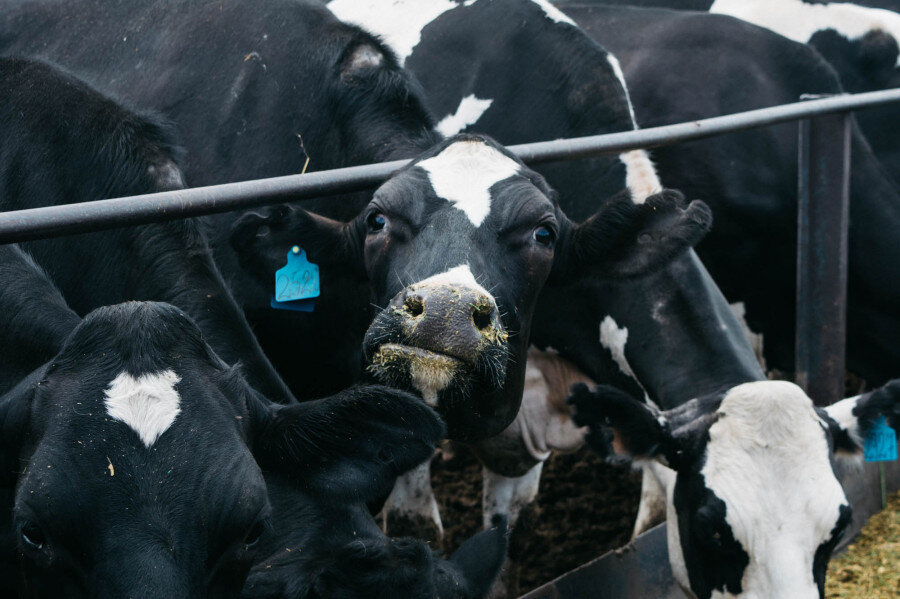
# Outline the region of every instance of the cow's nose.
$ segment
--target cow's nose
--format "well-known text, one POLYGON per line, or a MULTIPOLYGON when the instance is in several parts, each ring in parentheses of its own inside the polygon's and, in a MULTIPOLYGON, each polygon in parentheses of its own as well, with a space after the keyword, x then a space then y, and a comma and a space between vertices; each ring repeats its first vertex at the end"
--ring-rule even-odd
POLYGON ((474 361, 486 343, 505 343, 506 337, 500 322, 499 313, 495 299, 481 289, 443 283, 433 285, 420 283, 407 288, 395 297, 394 304, 408 342, 424 349, 441 353, 469 362, 474 361))

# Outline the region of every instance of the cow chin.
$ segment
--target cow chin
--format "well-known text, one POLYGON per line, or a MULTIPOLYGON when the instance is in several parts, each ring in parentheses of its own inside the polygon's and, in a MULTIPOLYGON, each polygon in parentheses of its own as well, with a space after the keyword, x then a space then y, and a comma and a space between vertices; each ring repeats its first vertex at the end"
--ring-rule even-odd
POLYGON ((399 326, 393 326, 389 314, 378 317, 367 333, 364 344, 368 373, 380 383, 420 393, 425 402, 439 411, 448 423, 463 419, 480 418, 475 414, 483 414, 485 428, 496 429, 493 419, 494 410, 480 404, 484 401, 491 402, 503 389, 506 382, 508 356, 509 352, 505 339, 486 339, 471 360, 453 354, 453 347, 442 347, 442 351, 435 351, 429 344, 404 333, 399 326), (470 414, 463 418, 463 412, 470 414))

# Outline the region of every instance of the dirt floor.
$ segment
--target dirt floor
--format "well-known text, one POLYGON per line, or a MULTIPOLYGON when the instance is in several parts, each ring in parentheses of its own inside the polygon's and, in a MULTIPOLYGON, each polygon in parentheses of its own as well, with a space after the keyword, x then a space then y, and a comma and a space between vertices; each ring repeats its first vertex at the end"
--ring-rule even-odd
POLYGON ((826 596, 830 599, 884 599, 900 597, 900 492, 890 497, 887 509, 871 517, 853 543, 849 545, 846 552, 836 558, 830 563, 826 585, 826 596))
MULTIPOLYGON (((630 467, 615 467, 607 464, 584 448, 572 454, 552 456, 544 468, 539 496, 533 513, 524 515, 512 539, 510 553, 514 561, 507 581, 510 597, 516 597, 610 550, 625 544, 629 540, 640 496, 640 474, 633 472, 630 467), (527 536, 520 531, 530 531, 527 536)), ((469 452, 455 448, 455 457, 446 463, 436 459, 433 465, 433 483, 445 527, 445 548, 449 554, 466 539, 481 529, 481 466, 469 452)))

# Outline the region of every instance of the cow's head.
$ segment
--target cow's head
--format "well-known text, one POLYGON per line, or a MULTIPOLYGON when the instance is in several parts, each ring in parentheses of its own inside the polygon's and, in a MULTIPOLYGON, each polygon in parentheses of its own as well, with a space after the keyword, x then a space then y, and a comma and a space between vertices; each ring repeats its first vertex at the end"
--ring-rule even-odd
POLYGON ((742 384, 723 394, 704 396, 669 411, 658 411, 607 385, 591 391, 583 385, 572 388, 576 422, 591 427, 587 440, 604 454, 609 451, 611 440, 619 450, 636 459, 655 460, 649 464, 667 490, 669 550, 673 571, 680 584, 699 598, 720 597, 823 597, 826 565, 851 517, 851 509, 833 468, 833 457, 861 451, 860 440, 879 414, 887 414, 895 427, 900 421, 900 380, 860 397, 848 399, 821 411, 798 386, 785 381, 761 381, 742 384))
POLYGON ((430 456, 444 429, 433 413, 416 398, 383 388, 356 388, 338 396, 302 405, 278 406, 260 398, 235 369, 224 365, 203 341, 195 324, 171 305, 151 303, 131 303, 97 309, 75 328, 61 352, 0 399, 3 474, 15 478, 13 528, 25 594, 31 597, 237 597, 272 511, 260 468, 290 474, 301 489, 366 501, 388 493, 397 474, 430 456))
POLYGON ((578 226, 566 217, 544 179, 491 139, 474 135, 458 135, 435 146, 392 177, 376 191, 369 205, 350 223, 335 222, 298 210, 281 212, 272 218, 248 216, 236 225, 232 240, 248 264, 260 264, 255 254, 262 254, 271 271, 283 264, 285 252, 295 243, 303 243, 313 262, 320 260, 368 279, 372 303, 380 309, 365 336, 364 349, 369 371, 379 382, 419 391, 444 417, 454 438, 483 438, 499 432, 514 418, 520 402, 531 316, 539 292, 547 280, 557 286, 584 277, 628 277, 650 271, 702 237, 711 221, 707 207, 698 201, 686 207, 679 195, 666 191, 636 205, 627 195, 607 202, 594 216, 578 226), (265 227, 265 237, 255 233, 265 227))
POLYGON ((358 501, 339 501, 313 493, 300 491, 279 477, 267 476, 273 508, 273 526, 261 541, 263 559, 255 564, 242 595, 246 599, 266 599, 275 597, 357 599, 402 597, 412 599, 479 599, 487 594, 500 571, 507 549, 507 527, 502 518, 498 518, 490 529, 482 532, 462 544, 450 559, 443 559, 423 541, 410 538, 389 538, 378 527, 365 504, 358 501))

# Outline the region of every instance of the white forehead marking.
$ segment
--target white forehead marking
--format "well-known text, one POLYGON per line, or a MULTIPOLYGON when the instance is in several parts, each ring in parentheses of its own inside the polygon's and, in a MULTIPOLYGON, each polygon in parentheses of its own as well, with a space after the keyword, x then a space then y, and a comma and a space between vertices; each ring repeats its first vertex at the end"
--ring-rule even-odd
POLYGON ((105 392, 104 402, 109 416, 126 424, 138 435, 146 447, 151 447, 172 424, 180 411, 180 397, 174 386, 181 380, 171 369, 156 373, 139 375, 137 378, 124 371, 113 380, 105 392))
MULTIPOLYGON (((900 15, 890 10, 865 7, 847 3, 808 4, 800 0, 716 0, 710 8, 710 12, 730 15, 766 28, 798 42, 805 43, 818 31, 832 29, 848 39, 853 40, 860 38, 872 30, 884 30, 900 42, 900 15)), ((900 56, 896 65, 900 68, 900 56)))
POLYGON ((839 507, 848 502, 831 466, 829 450, 824 430, 811 401, 798 386, 785 381, 760 381, 741 385, 728 392, 717 412, 719 419, 710 427, 706 461, 701 471, 707 486, 726 504, 726 519, 735 537, 750 557, 742 582, 743 592, 750 596, 771 597, 818 597, 812 570, 814 554, 819 545, 827 540, 840 515, 839 507))
POLYGON ((531 0, 536 4, 546 13, 547 17, 556 22, 561 23, 565 23, 577 27, 576 23, 568 16, 559 9, 550 3, 549 0, 531 0))
POLYGON ((484 295, 494 302, 493 296, 482 286, 477 282, 468 264, 464 264, 452 268, 442 273, 437 274, 417 282, 410 287, 413 289, 417 289, 423 286, 456 286, 468 288, 484 295))
MULTIPOLYGON (((402 66, 421 40, 422 29, 444 13, 461 5, 449 0, 333 0, 326 5, 341 21, 359 26, 373 34, 378 35, 396 54, 402 66)), ((471 0, 464 5, 472 4, 471 0)))
POLYGON ((479 99, 474 94, 470 94, 462 99, 455 113, 446 116, 435 126, 435 130, 445 137, 450 137, 460 132, 470 125, 475 124, 494 101, 491 99, 479 99))
POLYGON ((475 227, 479 227, 490 212, 491 202, 490 188, 498 182, 518 174, 520 165, 510 158, 488 145, 480 141, 459 141, 448 146, 437 155, 415 164, 426 171, 430 182, 437 196, 445 199, 464 212, 475 227))

